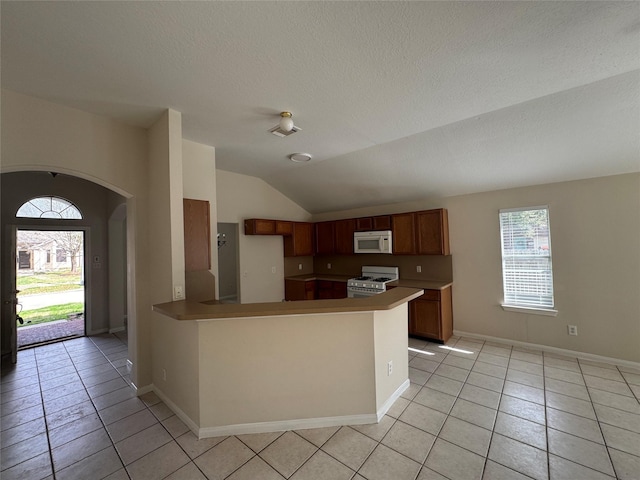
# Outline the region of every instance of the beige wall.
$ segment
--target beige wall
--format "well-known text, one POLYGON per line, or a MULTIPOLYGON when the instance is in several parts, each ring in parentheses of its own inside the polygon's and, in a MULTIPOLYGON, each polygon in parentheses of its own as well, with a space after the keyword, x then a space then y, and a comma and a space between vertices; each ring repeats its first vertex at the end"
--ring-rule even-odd
POLYGON ((454 329, 463 331, 572 350, 638 362, 640 355, 640 174, 631 174, 448 198, 443 205, 448 208, 454 273, 453 299, 454 303, 454 329), (555 298, 558 314, 556 318, 503 311, 499 305, 502 300, 502 285, 498 212, 500 208, 549 205, 555 298), (569 324, 578 326, 578 337, 569 336, 566 329, 569 324))
POLYGON ((356 415, 376 412, 374 373, 373 312, 355 314, 313 315, 236 319, 200 322, 201 403, 202 407, 201 424, 203 428, 300 419, 356 415))
POLYGON ((401 386, 408 378, 408 304, 406 303, 391 310, 377 311, 374 314, 375 373, 377 410, 378 412, 383 408, 385 403, 401 386), (388 364, 391 360, 392 364, 392 374, 388 375, 388 364))
POLYGON ((271 218, 302 221, 308 221, 310 214, 262 180, 254 177, 218 170, 216 177, 216 190, 218 209, 218 222, 239 223, 239 239, 240 299, 241 303, 280 301, 284 298, 284 282, 283 239, 278 236, 244 236, 243 220, 247 218, 271 218), (271 273, 274 266, 277 273, 271 273))
MULTIPOLYGON (((217 277, 219 265, 218 258, 218 251, 216 247, 217 219, 216 180, 215 155, 215 148, 183 139, 182 145, 183 169, 183 194, 185 198, 208 201, 210 208, 210 233, 211 273, 217 277)), ((219 298, 218 292, 219 288, 217 281, 215 298, 219 298)))
POLYGON ((453 298, 454 330, 571 350, 602 356, 640 362, 640 173, 615 176, 459 196, 442 199, 381 206, 315 215, 314 221, 410 211, 441 207, 448 209, 453 270, 453 298), (503 311, 500 306, 502 299, 501 255, 498 216, 499 209, 549 204, 556 308, 560 311, 556 318, 503 311), (578 326, 579 335, 575 337, 567 335, 568 324, 578 326))
POLYGON ((139 385, 147 385, 151 382, 149 342, 143 333, 140 337, 136 329, 145 328, 151 314, 147 285, 149 260, 148 231, 149 224, 147 194, 148 147, 146 130, 121 124, 109 119, 13 92, 2 90, 1 113, 2 117, 1 160, 2 172, 33 171, 57 171, 92 181, 127 197, 127 212, 128 256, 130 264, 129 288, 134 293, 129 296, 129 340, 130 358, 137 360, 132 371, 132 380, 139 385))

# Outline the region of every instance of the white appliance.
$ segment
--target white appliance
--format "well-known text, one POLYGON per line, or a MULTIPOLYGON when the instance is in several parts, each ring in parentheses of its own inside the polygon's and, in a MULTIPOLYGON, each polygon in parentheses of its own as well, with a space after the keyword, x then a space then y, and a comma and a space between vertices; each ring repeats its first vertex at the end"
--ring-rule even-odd
POLYGON ((373 253, 392 254, 392 232, 388 230, 386 231, 378 231, 356 232, 354 234, 354 253, 373 253))
POLYGON ((347 290, 348 298, 362 298, 371 296, 386 291, 386 284, 399 279, 399 271, 398 267, 373 266, 362 266, 362 275, 348 280, 347 285, 347 290))

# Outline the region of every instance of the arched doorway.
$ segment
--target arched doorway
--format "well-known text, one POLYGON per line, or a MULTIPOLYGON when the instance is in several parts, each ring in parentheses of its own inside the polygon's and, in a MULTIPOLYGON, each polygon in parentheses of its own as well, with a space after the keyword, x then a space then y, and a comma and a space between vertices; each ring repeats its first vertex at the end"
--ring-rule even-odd
MULTIPOLYGON (((126 217, 126 198, 96 183, 73 176, 39 171, 2 173, 2 213, 3 245, 2 260, 3 266, 2 355, 6 356, 14 345, 9 345, 5 335, 13 329, 17 341, 17 321, 15 311, 11 312, 6 304, 17 289, 14 272, 19 270, 20 260, 14 234, 17 230, 48 232, 79 232, 84 238, 84 253, 74 256, 70 253, 57 255, 57 247, 48 246, 50 264, 59 259, 61 265, 63 255, 71 271, 71 258, 75 259, 76 265, 81 255, 82 270, 77 271, 82 277, 75 283, 82 284, 85 291, 84 297, 83 334, 92 335, 121 330, 126 333, 124 323, 114 329, 111 324, 109 288, 110 280, 110 263, 118 262, 109 246, 112 241, 120 244, 121 264, 126 264, 126 229, 121 228, 115 239, 109 232, 111 213, 120 210, 119 224, 123 224, 126 217), (65 201, 81 212, 80 217, 64 205, 65 201), (18 211, 36 213, 41 215, 18 216, 18 211), (48 197, 50 209, 45 208, 48 197)), ((34 251, 23 254, 22 262, 26 266, 27 256, 32 264, 38 254, 40 263, 47 260, 47 248, 43 248, 37 255, 34 251)), ((127 305, 127 287, 118 302, 127 305)))

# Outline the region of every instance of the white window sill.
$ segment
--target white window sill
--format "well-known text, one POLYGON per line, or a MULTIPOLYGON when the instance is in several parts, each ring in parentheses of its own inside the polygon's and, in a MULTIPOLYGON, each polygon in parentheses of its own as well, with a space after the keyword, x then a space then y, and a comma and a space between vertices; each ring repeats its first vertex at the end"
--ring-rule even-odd
POLYGON ((550 309, 531 307, 527 307, 510 305, 502 304, 501 307, 506 311, 521 313, 536 315, 548 316, 557 317, 558 311, 554 309, 550 309))

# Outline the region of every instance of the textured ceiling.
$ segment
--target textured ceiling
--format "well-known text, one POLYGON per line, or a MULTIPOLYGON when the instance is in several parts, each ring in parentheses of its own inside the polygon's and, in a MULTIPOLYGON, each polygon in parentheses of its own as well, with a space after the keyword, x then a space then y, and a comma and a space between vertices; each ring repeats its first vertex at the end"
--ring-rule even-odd
POLYGON ((640 2, 60 2, 1 2, 2 87, 143 126, 149 126, 166 107, 183 113, 183 137, 215 147, 217 168, 261 177, 312 213, 614 174, 640 171, 640 2), (290 110, 302 131, 285 139, 268 134, 282 110, 290 110), (314 158, 307 164, 294 164, 285 157, 292 152, 310 152, 314 158))

